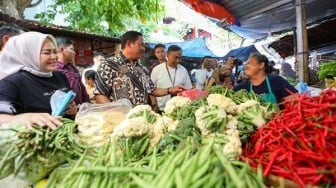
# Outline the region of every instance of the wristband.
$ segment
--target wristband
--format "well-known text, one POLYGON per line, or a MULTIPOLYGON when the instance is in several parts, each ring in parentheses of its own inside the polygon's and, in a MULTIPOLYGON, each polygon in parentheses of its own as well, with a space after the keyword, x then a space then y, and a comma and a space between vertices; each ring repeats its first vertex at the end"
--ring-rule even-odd
POLYGON ((169 92, 170 88, 167 88, 167 93, 170 94, 170 90, 169 92))

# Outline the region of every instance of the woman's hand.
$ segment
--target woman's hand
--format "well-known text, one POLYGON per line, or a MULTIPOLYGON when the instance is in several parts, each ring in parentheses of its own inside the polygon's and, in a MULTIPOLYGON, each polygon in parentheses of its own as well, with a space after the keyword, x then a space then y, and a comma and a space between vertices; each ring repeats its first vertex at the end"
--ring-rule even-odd
POLYGON ((23 113, 25 114, 20 114, 15 116, 15 120, 13 121, 18 121, 22 122, 27 125, 27 127, 31 129, 33 125, 37 125, 43 127, 47 126, 51 128, 52 129, 56 129, 57 126, 61 126, 62 124, 62 122, 60 120, 61 117, 54 117, 47 113, 23 113))

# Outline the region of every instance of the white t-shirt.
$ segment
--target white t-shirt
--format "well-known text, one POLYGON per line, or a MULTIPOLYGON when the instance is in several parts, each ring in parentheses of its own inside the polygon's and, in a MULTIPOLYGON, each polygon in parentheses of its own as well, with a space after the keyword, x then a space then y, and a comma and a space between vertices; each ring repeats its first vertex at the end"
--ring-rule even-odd
MULTIPOLYGON (((185 88, 190 89, 192 88, 190 77, 186 68, 181 65, 177 65, 177 68, 169 67, 166 63, 162 63, 158 65, 152 70, 151 77, 151 79, 156 87, 159 88, 166 88, 173 87, 177 85, 183 85, 185 88)), ((171 97, 170 95, 160 97, 156 97, 157 103, 158 106, 161 111, 163 111, 166 103, 171 97)))
POLYGON ((213 71, 212 69, 209 71, 206 69, 203 68, 197 71, 195 76, 196 80, 196 89, 202 90, 204 88, 206 80, 212 76, 213 71))

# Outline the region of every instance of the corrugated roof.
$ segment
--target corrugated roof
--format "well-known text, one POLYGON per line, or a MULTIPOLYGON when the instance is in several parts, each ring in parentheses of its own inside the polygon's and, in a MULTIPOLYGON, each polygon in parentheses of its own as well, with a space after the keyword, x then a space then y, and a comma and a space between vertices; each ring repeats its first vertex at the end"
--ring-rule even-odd
POLYGON ((43 25, 40 23, 36 21, 26 20, 19 20, 6 14, 1 13, 0 11, 0 20, 3 21, 10 23, 14 23, 20 26, 21 27, 31 31, 38 31, 44 33, 46 33, 59 36, 60 35, 70 37, 86 39, 99 40, 107 42, 120 43, 120 38, 103 36, 99 35, 82 32, 69 30, 65 27, 55 25, 47 26, 43 25))
MULTIPOLYGON (((197 1, 208 1, 222 5, 230 13, 239 21, 240 25, 227 25, 227 23, 217 20, 218 25, 229 29, 241 36, 245 38, 260 39, 267 37, 270 32, 272 34, 291 30, 296 27, 296 9, 295 0, 194 0, 197 1)), ((321 22, 331 18, 336 18, 336 0, 305 0, 304 5, 306 12, 306 21, 307 25, 321 22)))

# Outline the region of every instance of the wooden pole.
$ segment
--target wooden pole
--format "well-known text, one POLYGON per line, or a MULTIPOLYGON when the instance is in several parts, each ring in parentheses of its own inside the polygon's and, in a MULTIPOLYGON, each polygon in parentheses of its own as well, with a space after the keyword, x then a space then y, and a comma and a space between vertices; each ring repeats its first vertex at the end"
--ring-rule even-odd
POLYGON ((296 23, 297 49, 297 55, 298 71, 299 81, 302 81, 308 83, 309 79, 308 74, 308 65, 309 61, 308 54, 309 56, 308 47, 308 42, 307 35, 306 22, 305 5, 305 1, 303 0, 296 0, 296 23))

